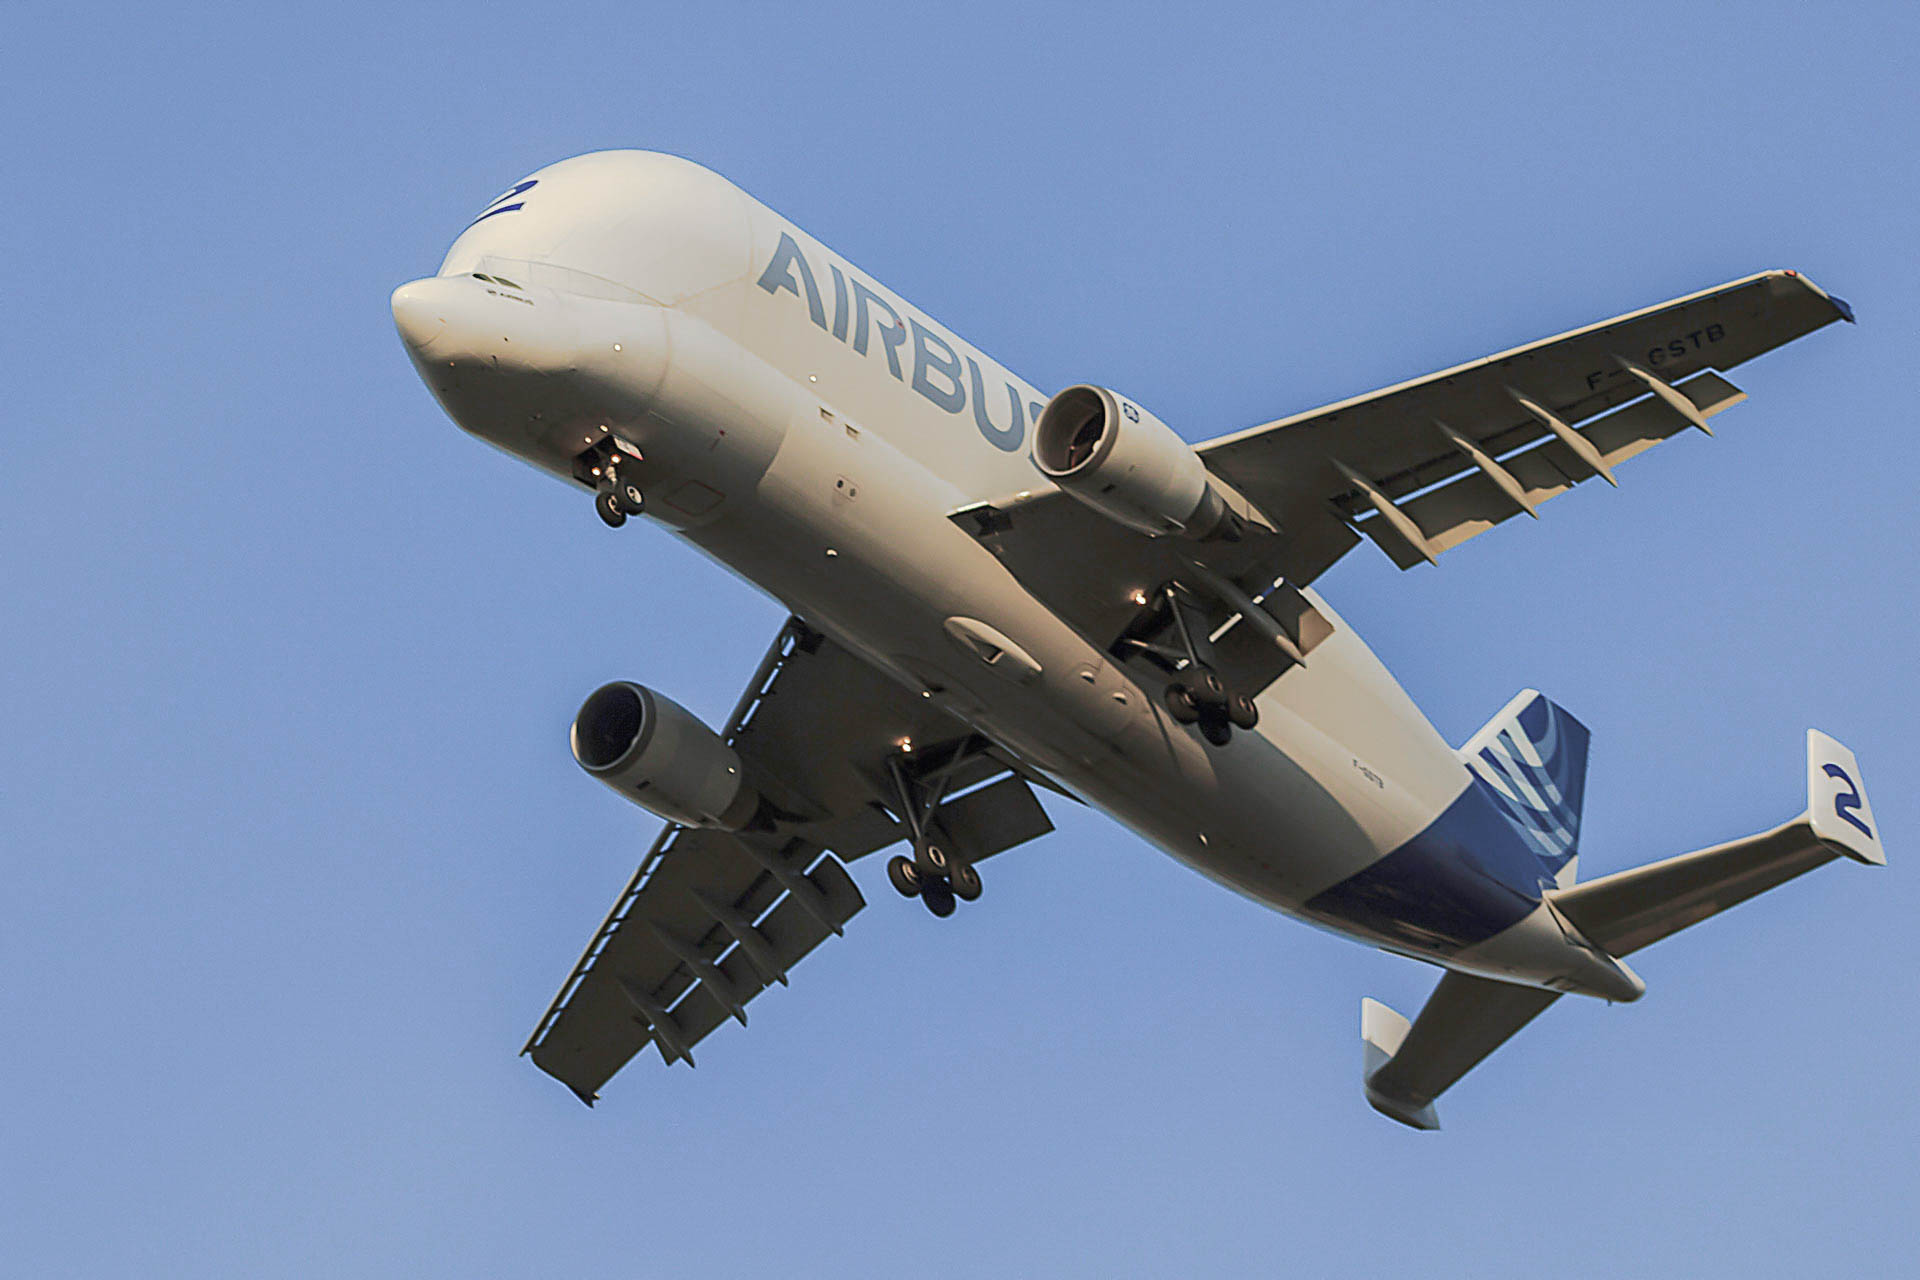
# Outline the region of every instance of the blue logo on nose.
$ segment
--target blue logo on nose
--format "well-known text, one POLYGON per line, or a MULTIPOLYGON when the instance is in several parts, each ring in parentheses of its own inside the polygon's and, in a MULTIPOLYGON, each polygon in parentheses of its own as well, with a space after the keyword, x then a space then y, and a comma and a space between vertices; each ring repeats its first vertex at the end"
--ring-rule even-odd
POLYGON ((538 184, 538 179, 528 179, 518 184, 495 199, 481 214, 468 224, 469 228, 481 221, 496 215, 519 210, 523 207, 524 201, 517 198, 538 184))

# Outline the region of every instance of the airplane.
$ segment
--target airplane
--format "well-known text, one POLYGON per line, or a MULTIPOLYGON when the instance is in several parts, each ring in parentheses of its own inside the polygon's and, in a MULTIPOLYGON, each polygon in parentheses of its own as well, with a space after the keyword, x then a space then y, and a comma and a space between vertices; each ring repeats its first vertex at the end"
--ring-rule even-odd
POLYGON ((1589 730, 1538 691, 1522 691, 1459 748, 1450 747, 1313 582, 1365 538, 1404 571, 1427 563, 1621 465, 1745 399, 1725 371, 1836 320, 1853 321, 1849 305, 1792 270, 1766 271, 1410 381, 1194 445, 1123 392, 1088 383, 1045 395, 715 172, 670 154, 614 150, 568 158, 515 182, 457 235, 437 274, 397 288, 391 312, 415 368, 458 427, 591 496, 607 527, 644 514, 780 602, 791 613, 724 725, 713 729, 659 690, 618 680, 588 695, 571 726, 572 753, 585 772, 667 823, 522 1050, 591 1107, 608 1080, 649 1043, 669 1067, 775 983, 866 905, 845 864, 895 845, 886 879, 939 918, 982 896, 981 863, 1053 829, 1038 792, 1091 805, 1198 872, 1280 913, 1443 970, 1417 1018, 1362 1001, 1363 1089, 1375 1110, 1414 1129, 1437 1128, 1437 1097, 1562 994, 1631 1002, 1646 990, 1626 956, 1836 857, 1884 866, 1880 834, 1853 754, 1832 736, 1808 731, 1805 810, 1760 833, 1583 882, 1578 873, 1589 730))

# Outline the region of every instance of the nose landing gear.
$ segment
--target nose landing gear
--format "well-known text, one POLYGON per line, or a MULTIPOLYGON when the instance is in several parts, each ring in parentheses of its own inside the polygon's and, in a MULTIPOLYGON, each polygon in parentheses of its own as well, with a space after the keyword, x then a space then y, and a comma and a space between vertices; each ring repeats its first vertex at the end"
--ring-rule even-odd
POLYGON ((644 460, 640 451, 609 433, 596 444, 575 458, 574 473, 577 478, 596 487, 595 509, 604 523, 613 528, 621 527, 629 517, 643 514, 646 498, 635 474, 644 460))
POLYGON ((644 493, 635 483, 604 479, 596 497, 596 509, 602 520, 610 527, 617 528, 623 525, 629 517, 642 514, 644 510, 644 493))

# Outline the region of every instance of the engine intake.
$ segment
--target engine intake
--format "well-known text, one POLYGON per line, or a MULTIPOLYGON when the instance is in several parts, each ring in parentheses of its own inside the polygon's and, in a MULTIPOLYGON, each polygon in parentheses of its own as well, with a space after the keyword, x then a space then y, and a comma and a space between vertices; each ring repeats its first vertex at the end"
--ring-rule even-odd
POLYGON ((761 804, 759 793, 746 782, 741 759, 718 734, 677 703, 639 684, 624 681, 607 684, 588 697, 576 715, 571 732, 573 754, 583 769, 626 798, 660 816, 682 825, 737 830, 751 822, 761 804))
POLYGON ((1194 449, 1158 418, 1106 388, 1083 384, 1061 391, 1049 401, 1035 426, 1031 456, 1037 468, 1068 494, 1114 520, 1151 536, 1178 535, 1197 540, 1230 535, 1235 525, 1227 503, 1194 449))

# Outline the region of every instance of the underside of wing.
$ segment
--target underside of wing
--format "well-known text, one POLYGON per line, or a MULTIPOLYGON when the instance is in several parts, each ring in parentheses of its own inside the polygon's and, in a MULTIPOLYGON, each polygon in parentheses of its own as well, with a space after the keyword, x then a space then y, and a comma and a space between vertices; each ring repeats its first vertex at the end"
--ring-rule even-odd
MULTIPOLYGON (((1170 669, 1182 659, 1176 641, 1179 611, 1191 637, 1204 643, 1209 664, 1230 687, 1256 694, 1330 634, 1330 627, 1305 596, 1281 579, 1281 567, 1301 546, 1269 528, 1249 524, 1232 540, 1198 544, 1143 534, 1101 516, 1055 489, 964 509, 952 517, 987 546, 1038 599, 1121 662, 1140 660, 1170 669)), ((1342 546, 1352 545, 1356 536, 1341 525, 1333 526, 1342 546)))
POLYGON ((655 1044, 664 1062, 693 1061, 692 1048, 731 1016, 746 1022, 745 1006, 851 918, 866 904, 841 863, 802 841, 774 842, 673 825, 663 836, 527 1047, 536 1064, 591 1105, 603 1084, 648 1043, 655 1044))
POLYGON ((795 619, 785 626, 731 717, 723 735, 781 816, 740 832, 669 825, 655 842, 525 1046, 535 1063, 591 1105, 607 1080, 650 1043, 664 1062, 694 1062, 693 1047, 729 1019, 747 1023, 747 1006, 861 910, 865 902, 843 864, 924 828, 969 865, 1052 829, 1025 776, 1004 752, 795 619))
POLYGON ((1227 485, 1246 513, 1225 537, 1156 536, 1109 517, 1037 475, 1034 489, 952 512, 953 519, 993 551, 1039 599, 1122 662, 1140 659, 1174 672, 1191 664, 1193 644, 1173 645, 1175 634, 1206 636, 1210 649, 1199 655, 1231 688, 1254 695, 1309 654, 1330 628, 1300 591, 1360 541, 1371 537, 1402 569, 1428 561, 1515 515, 1538 516, 1542 505, 1590 478, 1615 483, 1617 467, 1688 428, 1713 433, 1708 420, 1746 398, 1721 372, 1852 313, 1846 305, 1792 271, 1763 273, 1353 399, 1195 446, 1209 476, 1227 485))
POLYGON ((1372 538, 1403 568, 1428 560, 1510 517, 1536 514, 1540 504, 1591 478, 1614 481, 1613 468, 1691 426, 1711 433, 1706 420, 1746 398, 1721 372, 1834 321, 1853 319, 1849 307, 1793 271, 1763 273, 1376 392, 1197 446, 1209 469, 1240 489, 1285 532, 1311 550, 1285 566, 1290 581, 1308 583, 1345 551, 1337 531, 1354 529, 1372 538))

